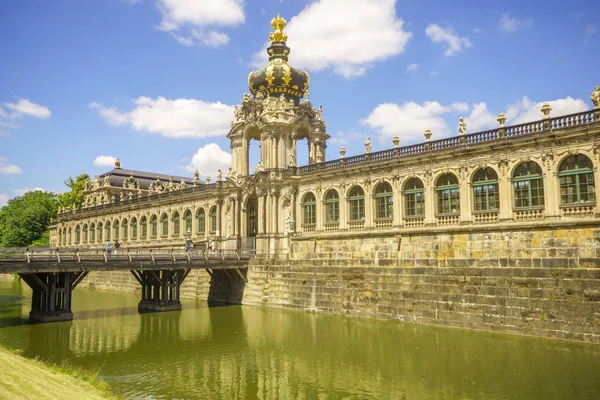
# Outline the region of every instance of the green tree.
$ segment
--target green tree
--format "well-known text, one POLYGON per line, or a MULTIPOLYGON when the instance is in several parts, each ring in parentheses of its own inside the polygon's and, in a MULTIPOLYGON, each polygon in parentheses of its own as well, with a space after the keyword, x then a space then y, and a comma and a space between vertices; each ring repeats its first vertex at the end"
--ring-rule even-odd
POLYGON ((58 201, 56 195, 50 192, 34 191, 26 193, 22 196, 9 200, 7 205, 0 209, 0 247, 25 247, 35 242, 36 245, 48 245, 49 236, 48 229, 50 223, 50 219, 56 216, 58 201))
POLYGON ((71 176, 64 182, 71 190, 58 195, 58 200, 61 207, 69 209, 74 206, 78 208, 83 204, 84 198, 84 191, 87 183, 91 182, 89 175, 84 173, 79 175, 74 180, 71 176))

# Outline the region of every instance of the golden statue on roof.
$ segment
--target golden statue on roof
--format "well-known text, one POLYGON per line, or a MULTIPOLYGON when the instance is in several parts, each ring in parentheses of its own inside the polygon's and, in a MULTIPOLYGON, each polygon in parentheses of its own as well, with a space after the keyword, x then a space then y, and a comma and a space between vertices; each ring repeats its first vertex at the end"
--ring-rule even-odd
POLYGON ((269 34, 269 38, 271 42, 286 42, 288 37, 286 33, 283 32, 283 29, 286 25, 286 20, 279 15, 271 20, 271 24, 274 30, 275 31, 269 34))

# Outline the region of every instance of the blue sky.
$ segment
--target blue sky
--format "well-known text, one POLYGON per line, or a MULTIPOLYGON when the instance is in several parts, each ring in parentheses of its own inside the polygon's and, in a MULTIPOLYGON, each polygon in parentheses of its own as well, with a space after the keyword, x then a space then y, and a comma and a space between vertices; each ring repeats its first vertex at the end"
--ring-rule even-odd
MULTIPOLYGON (((203 177, 229 165, 229 143, 226 138, 235 106, 247 91, 248 72, 265 64, 264 52, 272 18, 280 13, 288 22, 290 65, 310 72, 310 102, 322 105, 330 136, 326 159, 336 159, 341 145, 347 147, 347 156, 364 152, 363 140, 370 135, 374 151, 392 147, 391 137, 400 135, 401 145, 422 141, 425 128, 433 130, 432 140, 457 134, 458 117, 465 117, 468 133, 495 127, 498 113, 505 112, 508 125, 541 118, 540 104, 550 101, 553 116, 592 108, 589 98, 595 85, 600 85, 599 1, 531 1, 301 0, 51 0, 0 0, 0 205, 34 187, 57 192, 66 190, 63 180, 85 172, 92 176, 112 169, 112 159, 119 156, 123 168, 190 176, 197 167, 203 177)), ((297 164, 305 164, 306 154, 300 153, 297 164)))

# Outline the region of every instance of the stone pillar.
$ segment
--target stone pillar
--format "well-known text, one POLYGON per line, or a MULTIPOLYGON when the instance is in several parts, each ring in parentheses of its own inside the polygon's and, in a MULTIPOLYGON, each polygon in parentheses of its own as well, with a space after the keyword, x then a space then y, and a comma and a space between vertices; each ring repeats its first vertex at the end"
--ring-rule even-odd
POLYGON ((468 181, 459 178, 460 202, 460 215, 459 219, 460 223, 471 223, 472 221, 473 208, 472 201, 472 184, 470 180, 468 181))
POLYGON ((393 207, 393 227, 399 227, 403 225, 402 205, 403 197, 402 192, 400 189, 400 184, 394 184, 393 187, 394 198, 393 207))
POLYGON ((508 165, 507 161, 501 161, 499 164, 499 205, 500 209, 499 216, 500 221, 512 220, 513 219, 511 195, 512 193, 512 180, 508 173, 508 165))
POLYGON ((348 212, 347 197, 346 188, 339 190, 339 212, 340 214, 339 229, 344 231, 348 230, 348 212))
POLYGON ((373 185, 364 185, 365 194, 364 198, 365 204, 365 222, 364 227, 368 229, 372 229, 374 225, 374 216, 375 218, 373 195, 372 191, 373 185))
POLYGON ((425 225, 433 225, 436 220, 436 202, 437 198, 436 194, 435 185, 429 181, 431 179, 425 179, 424 182, 425 208, 425 216, 424 221, 425 225))

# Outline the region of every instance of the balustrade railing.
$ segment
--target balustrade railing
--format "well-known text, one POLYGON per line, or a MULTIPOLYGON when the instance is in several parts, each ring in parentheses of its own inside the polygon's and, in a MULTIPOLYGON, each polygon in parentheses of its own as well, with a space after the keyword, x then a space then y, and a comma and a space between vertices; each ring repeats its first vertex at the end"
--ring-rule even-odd
POLYGON ((375 227, 380 229, 385 228, 391 228, 393 224, 393 221, 390 219, 385 219, 383 220, 375 220, 375 227))
POLYGON ((478 212, 474 214, 474 219, 476 223, 493 223, 498 221, 499 219, 499 212, 497 211, 493 211, 489 212, 478 212))
POLYGON ((324 227, 325 232, 339 231, 339 223, 326 223, 325 222, 324 227))
POLYGON ((594 215, 595 204, 581 204, 583 205, 561 206, 561 213, 563 217, 585 217, 594 215))
POLYGON ((544 210, 542 209, 526 209, 522 210, 516 210, 514 211, 515 219, 518 221, 526 221, 543 219, 544 215, 544 210))
POLYGON ((455 225, 459 223, 459 215, 441 215, 437 217, 438 226, 439 225, 455 225))
POLYGON ((424 217, 419 217, 421 218, 415 218, 405 219, 404 222, 404 226, 408 228, 415 227, 420 227, 424 226, 424 217))
POLYGON ((348 222, 348 229, 351 231, 355 231, 364 229, 365 222, 363 221, 355 221, 351 222, 348 222))

